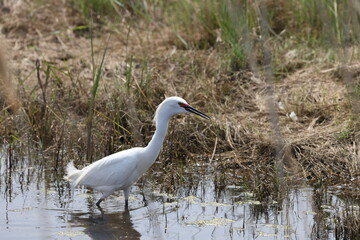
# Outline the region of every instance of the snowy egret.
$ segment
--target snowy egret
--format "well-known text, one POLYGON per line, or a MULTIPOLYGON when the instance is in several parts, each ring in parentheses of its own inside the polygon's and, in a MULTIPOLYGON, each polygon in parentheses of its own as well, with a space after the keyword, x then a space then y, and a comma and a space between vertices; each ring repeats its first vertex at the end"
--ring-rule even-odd
POLYGON ((128 200, 131 186, 146 172, 155 161, 161 149, 167 131, 169 119, 175 114, 191 112, 198 115, 206 119, 210 119, 210 117, 189 105, 185 100, 179 97, 168 97, 158 106, 154 116, 154 121, 156 125, 156 130, 151 140, 146 147, 137 147, 115 153, 105 157, 81 169, 76 169, 71 161, 67 166, 65 179, 71 182, 73 187, 81 185, 89 187, 102 193, 102 195, 96 204, 100 209, 100 203, 115 191, 120 190, 124 190, 125 200, 125 207, 128 208, 128 200))

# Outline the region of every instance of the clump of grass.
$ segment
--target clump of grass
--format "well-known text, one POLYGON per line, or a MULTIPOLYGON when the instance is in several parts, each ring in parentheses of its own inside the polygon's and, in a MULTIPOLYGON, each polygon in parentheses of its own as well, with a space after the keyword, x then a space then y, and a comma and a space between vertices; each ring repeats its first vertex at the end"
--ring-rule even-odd
POLYGON ((317 43, 331 45, 342 45, 346 43, 352 42, 354 43, 359 41, 359 36, 358 32, 359 28, 359 21, 357 17, 357 11, 359 11, 359 4, 355 1, 349 1, 327 0, 325 1, 290 1, 289 8, 297 6, 297 11, 293 12, 295 13, 294 20, 290 22, 292 31, 296 31, 311 43, 317 43))
MULTIPOLYGON (((356 210, 352 209, 348 206, 347 207, 342 213, 335 217, 335 237, 338 239, 360 239, 359 235, 360 227, 360 220, 359 211, 356 207, 356 210)), ((354 208, 354 206, 351 207, 354 208)))
POLYGON ((119 4, 121 2, 114 0, 87 0, 85 1, 75 1, 75 3, 79 6, 80 12, 82 12, 85 16, 98 15, 111 15, 116 14, 114 7, 115 4, 119 4))
POLYGON ((221 30, 222 37, 226 43, 228 43, 230 47, 229 55, 230 59, 230 71, 237 71, 242 69, 248 65, 248 60, 245 54, 252 50, 250 50, 248 44, 249 38, 251 38, 250 30, 253 26, 253 14, 249 8, 245 5, 237 4, 233 2, 221 6, 220 14, 217 14, 217 21, 221 30))
POLYGON ((230 71, 242 69, 247 66, 247 61, 245 52, 247 36, 246 35, 253 26, 253 15, 245 5, 237 4, 233 1, 225 2, 209 1, 205 2, 201 1, 178 1, 171 4, 166 8, 167 20, 174 30, 177 40, 175 42, 179 48, 192 49, 209 49, 223 42, 228 50, 226 56, 230 66, 230 71))
POLYGON ((74 1, 73 4, 85 18, 91 17, 97 21, 104 21, 106 18, 111 19, 120 19, 125 17, 130 19, 137 18, 150 19, 148 12, 148 3, 144 1, 120 0, 82 0, 78 1, 74 1))
MULTIPOLYGON (((286 46, 286 41, 291 39, 297 43, 304 43, 309 47, 320 48, 324 46, 344 46, 348 44, 355 44, 359 42, 359 21, 357 17, 359 6, 356 1, 341 2, 336 0, 328 0, 324 1, 279 1, 275 3, 268 1, 262 2, 261 6, 256 2, 247 2, 239 3, 235 1, 226 1, 220 3, 216 1, 202 1, 176 2, 168 5, 165 9, 166 18, 170 25, 175 31, 175 35, 178 40, 178 46, 183 46, 187 49, 192 48, 206 48, 215 46, 219 50, 224 42, 225 56, 228 61, 229 70, 232 71, 246 68, 251 60, 256 64, 262 61, 262 57, 258 50, 259 42, 265 36, 260 32, 261 26, 260 18, 265 18, 266 27, 270 37, 280 42, 281 44, 274 43, 271 49, 275 51, 282 50, 274 48, 281 45, 286 46), (267 10, 266 16, 260 11, 260 7, 267 10)), ((269 38, 268 45, 273 40, 269 38)), ((282 61, 282 56, 277 60, 282 61)))
POLYGON ((41 146, 45 149, 53 144, 54 131, 53 130, 53 115, 49 112, 48 91, 49 84, 51 75, 51 65, 44 61, 40 61, 39 58, 36 62, 36 76, 38 84, 37 88, 40 90, 41 95, 40 99, 35 100, 35 104, 31 104, 25 108, 26 113, 31 126, 35 137, 39 142, 41 146), (41 65, 45 66, 45 70, 41 65), (42 68, 44 72, 41 72, 42 68))

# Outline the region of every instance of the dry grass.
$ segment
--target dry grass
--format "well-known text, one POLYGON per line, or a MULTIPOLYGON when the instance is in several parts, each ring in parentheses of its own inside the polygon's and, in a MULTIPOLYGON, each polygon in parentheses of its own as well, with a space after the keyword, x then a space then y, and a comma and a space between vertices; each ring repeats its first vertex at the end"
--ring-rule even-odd
POLYGON ((19 108, 21 104, 20 101, 17 96, 16 89, 11 78, 11 76, 8 69, 8 63, 7 65, 8 60, 5 48, 6 44, 4 39, 0 38, 0 42, 2 42, 2 45, 0 49, 0 102, 3 102, 4 107, 6 108, 1 110, 6 110, 10 112, 16 112, 19 108))

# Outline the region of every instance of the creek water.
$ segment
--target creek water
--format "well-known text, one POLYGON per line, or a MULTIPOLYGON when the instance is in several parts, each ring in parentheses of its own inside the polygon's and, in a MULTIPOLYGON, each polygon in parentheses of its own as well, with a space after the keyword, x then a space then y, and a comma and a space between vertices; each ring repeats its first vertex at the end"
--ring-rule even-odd
MULTIPOLYGON (((95 203, 100 194, 84 188, 70 189, 68 183, 61 178, 62 174, 54 174, 55 170, 26 159, 11 165, 7 154, 3 153, 0 156, 0 225, 1 239, 267 239, 341 239, 341 233, 337 230, 350 214, 358 214, 360 208, 349 199, 339 197, 340 188, 325 189, 317 189, 307 186, 294 186, 287 190, 284 198, 280 201, 261 202, 242 182, 233 183, 219 189, 214 178, 214 169, 202 166, 187 172, 191 175, 198 174, 197 180, 186 186, 176 186, 175 194, 170 194, 160 190, 148 174, 146 183, 141 182, 132 188, 128 212, 124 208, 124 200, 121 192, 114 194, 104 201, 101 210, 96 207, 95 203), (143 192, 147 200, 143 202, 143 192)), ((181 176, 186 179, 188 175, 181 176)))

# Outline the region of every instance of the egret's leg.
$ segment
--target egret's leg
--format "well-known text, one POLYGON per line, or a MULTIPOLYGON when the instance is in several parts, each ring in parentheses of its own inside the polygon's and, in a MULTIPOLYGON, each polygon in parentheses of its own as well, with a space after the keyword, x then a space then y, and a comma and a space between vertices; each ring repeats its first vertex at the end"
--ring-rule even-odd
POLYGON ((128 209, 128 200, 130 192, 131 187, 127 187, 129 188, 124 189, 125 203, 125 208, 128 209))
POLYGON ((141 194, 143 198, 143 202, 146 202, 145 193, 144 192, 146 188, 145 189, 145 184, 143 180, 142 185, 142 190, 140 191, 140 195, 141 194))
POLYGON ((101 208, 100 203, 105 199, 100 198, 97 202, 96 205, 98 208, 101 208))
POLYGON ((97 201, 96 206, 99 208, 101 208, 100 203, 105 200, 105 198, 112 194, 114 192, 103 192, 101 198, 97 201))

